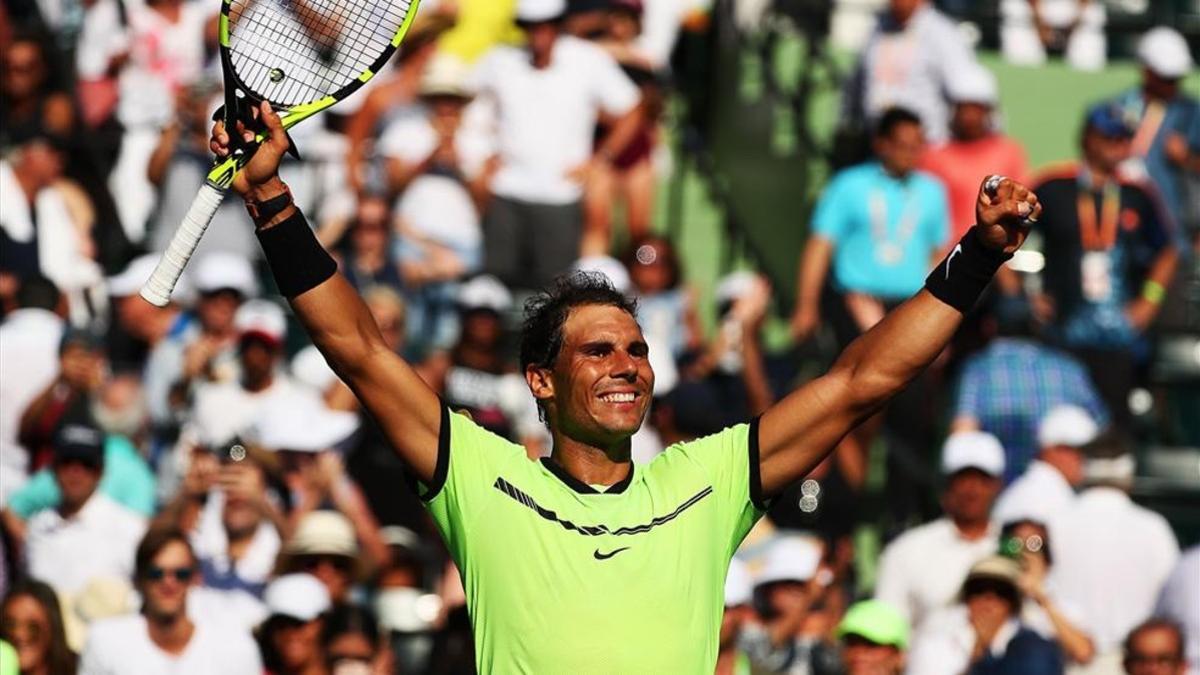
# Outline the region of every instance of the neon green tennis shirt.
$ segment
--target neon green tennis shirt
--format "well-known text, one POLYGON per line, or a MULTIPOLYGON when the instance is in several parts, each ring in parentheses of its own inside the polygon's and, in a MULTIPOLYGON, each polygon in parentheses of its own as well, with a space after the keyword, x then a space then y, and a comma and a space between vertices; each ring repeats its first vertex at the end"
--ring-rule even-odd
POLYGON ((474 633, 477 666, 480 673, 566 673, 573 675, 596 673, 712 673, 716 660, 726 572, 734 551, 763 512, 759 493, 757 423, 739 425, 703 439, 673 446, 645 466, 635 466, 628 479, 600 492, 576 480, 550 460, 530 461, 523 448, 480 428, 465 416, 443 410, 437 470, 423 497, 462 574, 474 633))

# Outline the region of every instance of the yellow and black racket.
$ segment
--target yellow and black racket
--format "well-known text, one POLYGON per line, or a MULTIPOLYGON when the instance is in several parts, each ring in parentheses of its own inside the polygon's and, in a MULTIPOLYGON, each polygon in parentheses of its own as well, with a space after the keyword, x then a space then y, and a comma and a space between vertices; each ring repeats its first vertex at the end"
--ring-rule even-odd
MULTIPOLYGON (((223 0, 219 26, 219 47, 225 85, 224 117, 227 129, 233 129, 236 121, 251 125, 249 111, 265 100, 279 113, 285 130, 346 98, 372 78, 398 47, 417 12, 418 0, 223 0)), ((177 282, 237 173, 246 163, 263 137, 261 132, 253 143, 245 143, 230 134, 234 149, 229 158, 215 165, 148 281, 141 290, 141 296, 152 304, 165 307, 177 282)))

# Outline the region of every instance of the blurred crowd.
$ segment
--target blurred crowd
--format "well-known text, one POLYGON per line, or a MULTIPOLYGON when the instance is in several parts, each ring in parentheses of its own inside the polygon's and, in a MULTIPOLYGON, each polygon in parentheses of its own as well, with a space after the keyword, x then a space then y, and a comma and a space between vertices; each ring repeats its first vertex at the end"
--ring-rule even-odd
MULTIPOLYGON (((0 652, 0 673, 462 673, 475 668, 463 584, 386 439, 288 314, 264 267, 248 220, 234 199, 224 203, 169 307, 152 307, 136 295, 209 169, 208 133, 222 88, 215 56, 218 4, 205 0, 11 0, 0 6, 0 652)), ((1184 552, 1164 517, 1133 502, 1139 405, 1161 336, 1200 334, 1200 104, 1181 87, 1196 65, 1185 38, 1167 26, 1147 30, 1137 46, 1141 83, 1080 111, 1045 110, 1082 118, 1077 161, 1036 171, 1000 123, 1000 89, 956 24, 925 0, 885 2, 844 90, 842 121, 861 133, 861 157, 832 174, 806 226, 789 329, 795 341, 845 346, 922 286, 927 272, 971 226, 981 178, 995 172, 1031 184, 1045 208, 1031 250, 1013 258, 947 353, 907 391, 844 440, 832 456, 780 498, 743 546, 729 572, 718 672, 811 674, 1200 673, 1200 547, 1184 552), (882 551, 861 536, 865 524, 884 533, 882 551)), ((764 348, 764 327, 780 309, 770 282, 752 270, 730 273, 702 300, 676 247, 654 220, 656 187, 666 171, 662 113, 671 93, 673 48, 681 32, 705 30, 708 8, 694 0, 426 0, 394 62, 351 99, 291 132, 304 158, 288 158, 281 171, 320 238, 364 297, 384 337, 450 405, 540 457, 551 448, 513 353, 523 299, 568 270, 598 271, 636 300, 656 375, 653 407, 632 445, 635 462, 759 414, 812 374, 793 358, 764 348)), ((1104 64, 1103 3, 1004 0, 1004 56, 1032 66, 1060 53, 1082 69, 1104 64)))

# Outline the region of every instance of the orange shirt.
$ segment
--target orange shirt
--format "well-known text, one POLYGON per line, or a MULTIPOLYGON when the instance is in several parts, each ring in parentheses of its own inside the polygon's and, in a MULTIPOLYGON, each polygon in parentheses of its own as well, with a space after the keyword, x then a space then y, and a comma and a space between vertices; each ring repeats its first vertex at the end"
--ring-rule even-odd
POLYGON ((951 242, 956 241, 974 224, 975 205, 981 183, 988 174, 1000 174, 1026 184, 1029 174, 1025 151, 1021 145, 1011 138, 998 134, 993 134, 982 139, 966 142, 953 140, 927 150, 922 158, 920 168, 936 176, 946 187, 950 212, 951 242))

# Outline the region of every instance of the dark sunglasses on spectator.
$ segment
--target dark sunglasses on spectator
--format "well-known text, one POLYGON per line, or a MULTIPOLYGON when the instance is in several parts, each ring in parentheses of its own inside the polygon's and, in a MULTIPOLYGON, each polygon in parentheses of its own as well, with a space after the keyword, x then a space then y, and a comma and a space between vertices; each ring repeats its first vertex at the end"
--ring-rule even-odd
POLYGON ((194 569, 190 567, 185 567, 170 569, 153 566, 145 572, 145 579, 154 582, 159 582, 165 579, 168 575, 173 577, 177 582, 186 583, 192 580, 195 573, 194 569))
POLYGON ((1177 655, 1168 653, 1152 654, 1133 652, 1126 657, 1126 662, 1132 665, 1159 666, 1173 666, 1179 664, 1181 660, 1177 655))
POLYGON ((103 461, 99 458, 71 457, 64 457, 53 460, 56 467, 64 467, 73 465, 77 465, 92 471, 101 471, 103 467, 103 461))
POLYGON ((347 572, 351 569, 353 561, 349 558, 343 556, 327 555, 302 556, 298 561, 299 566, 307 571, 312 571, 317 569, 323 563, 328 563, 340 572, 347 572))

